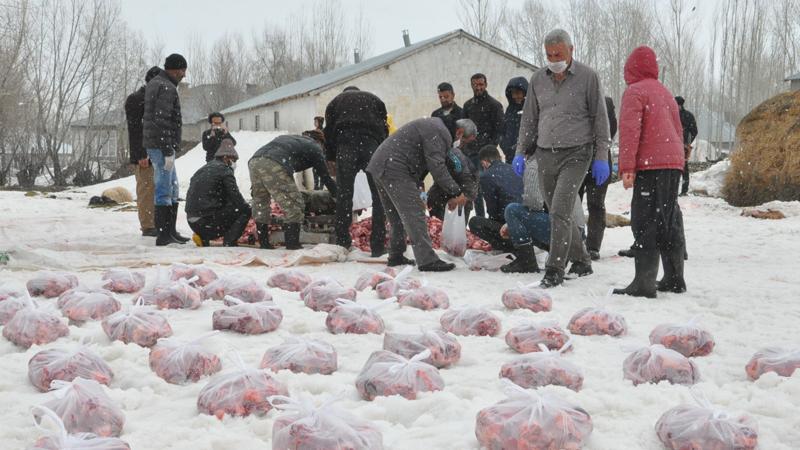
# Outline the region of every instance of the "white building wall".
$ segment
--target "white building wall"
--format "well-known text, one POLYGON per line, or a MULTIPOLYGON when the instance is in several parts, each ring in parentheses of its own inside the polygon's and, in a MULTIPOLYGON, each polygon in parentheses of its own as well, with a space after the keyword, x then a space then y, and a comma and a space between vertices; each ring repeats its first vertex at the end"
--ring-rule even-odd
POLYGON ((294 99, 290 99, 280 103, 245 111, 234 112, 226 115, 226 120, 231 131, 238 131, 242 129, 250 131, 256 131, 256 116, 259 116, 259 131, 287 130, 291 132, 296 133, 313 128, 313 119, 316 109, 316 98, 311 96, 305 96, 294 99), (275 112, 279 113, 279 121, 277 129, 275 125, 275 112), (243 128, 239 128, 241 118, 243 123, 243 128))

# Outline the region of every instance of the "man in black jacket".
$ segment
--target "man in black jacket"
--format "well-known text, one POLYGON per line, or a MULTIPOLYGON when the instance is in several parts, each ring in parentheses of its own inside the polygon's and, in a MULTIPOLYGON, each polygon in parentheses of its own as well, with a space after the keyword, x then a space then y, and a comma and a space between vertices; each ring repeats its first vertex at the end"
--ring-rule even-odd
POLYGON ((451 84, 446 82, 442 82, 437 86, 438 96, 441 105, 442 106, 431 113, 431 117, 437 117, 441 119, 450 132, 453 139, 456 140, 456 122, 464 117, 464 113, 461 107, 456 104, 454 100, 455 96, 453 88, 451 84))
POLYGON ((238 156, 232 140, 225 139, 221 142, 214 159, 201 168, 192 176, 187 194, 185 209, 190 228, 194 231, 193 240, 198 246, 209 246, 208 241, 223 236, 223 246, 236 246, 251 216, 251 208, 243 198, 238 188, 234 172, 238 156))
MULTIPOLYGON (((286 248, 292 250, 302 248, 299 238, 301 225, 304 219, 305 205, 302 195, 293 179, 293 174, 312 168, 320 175, 322 182, 335 198, 337 194, 337 184, 331 177, 326 166, 323 151, 323 137, 318 130, 305 131, 302 136, 292 135, 283 135, 276 138, 258 150, 248 163, 250 173, 253 214, 257 227, 261 248, 267 249, 272 248, 269 242, 269 226, 271 215, 271 200, 273 196, 285 213, 283 228, 286 248)), ((352 190, 350 200, 352 203, 352 190)))
MULTIPOLYGON (((501 103, 489 95, 487 91, 488 84, 485 74, 477 73, 471 77, 471 86, 473 90, 474 97, 468 100, 464 105, 464 117, 472 120, 478 128, 478 138, 471 144, 466 147, 464 152, 471 160, 476 168, 480 166, 478 153, 485 145, 498 145, 503 129, 503 107, 501 103)), ((482 194, 480 190, 475 201, 475 211, 477 216, 481 217, 485 216, 482 194)))
POLYGON ((516 145, 518 138, 521 118, 529 84, 527 79, 523 77, 516 77, 511 79, 508 83, 505 91, 505 95, 508 101, 508 106, 505 112, 500 146, 504 154, 506 163, 511 163, 516 153, 516 145))
POLYGON ((682 187, 679 195, 684 196, 688 194, 690 176, 689 171, 688 162, 691 154, 692 144, 697 136, 698 131, 694 115, 689 111, 684 108, 685 98, 678 96, 674 98, 680 109, 679 113, 681 124, 683 128, 683 135, 685 159, 685 164, 683 174, 683 178, 682 187))
MULTIPOLYGON (((340 192, 337 198, 335 231, 337 245, 350 249, 352 243, 350 228, 352 221, 352 202, 356 175, 361 170, 365 170, 376 149, 388 135, 387 114, 385 104, 375 95, 351 86, 335 97, 326 107, 324 131, 327 161, 335 162, 334 174, 340 192)), ((372 196, 372 230, 370 242, 373 256, 379 256, 385 253, 385 240, 386 230, 384 209, 371 175, 366 173, 372 196)))
POLYGON ((211 129, 205 130, 202 134, 202 144, 203 148, 206 152, 206 163, 214 159, 216 151, 218 150, 223 139, 230 139, 235 145, 237 142, 229 132, 225 126, 225 119, 223 114, 219 112, 212 112, 208 117, 208 121, 211 125, 211 129))
POLYGON ((494 145, 486 145, 479 153, 480 164, 483 170, 480 176, 480 184, 486 204, 488 218, 480 217, 472 217, 469 222, 469 227, 472 232, 482 239, 490 243, 494 249, 509 252, 515 251, 511 241, 500 236, 500 230, 506 221, 504 216, 506 207, 512 203, 522 203, 523 179, 515 174, 511 165, 503 162, 500 154, 494 145))
POLYGON ((155 237, 157 234, 154 223, 154 172, 142 143, 145 90, 146 84, 161 70, 157 67, 151 67, 145 77, 145 84, 136 91, 128 96, 124 106, 128 131, 130 163, 132 165, 136 181, 136 198, 138 214, 142 236, 148 236, 155 237))
POLYGON ((155 194, 155 223, 158 233, 155 245, 162 246, 174 243, 186 243, 188 239, 178 234, 176 228, 179 192, 177 175, 175 169, 175 158, 180 146, 182 121, 181 109, 177 86, 185 76, 187 65, 185 58, 178 54, 171 54, 166 59, 164 68, 146 85, 143 122, 143 145, 154 168, 155 194))

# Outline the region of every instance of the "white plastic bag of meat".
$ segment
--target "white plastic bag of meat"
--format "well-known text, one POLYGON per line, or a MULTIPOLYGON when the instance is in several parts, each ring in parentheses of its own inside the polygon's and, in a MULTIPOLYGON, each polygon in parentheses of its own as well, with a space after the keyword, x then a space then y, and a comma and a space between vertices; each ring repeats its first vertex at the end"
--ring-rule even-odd
POLYGON ((192 279, 198 277, 191 282, 194 287, 204 287, 206 286, 218 278, 218 275, 211 269, 203 265, 188 265, 176 263, 170 266, 169 273, 170 280, 175 281, 182 279, 192 279))
POLYGON ((346 288, 337 282, 314 285, 313 283, 306 288, 301 295, 306 306, 315 311, 329 312, 337 305, 336 300, 339 299, 356 300, 357 292, 355 288, 346 288))
POLYGON ((19 298, 28 297, 29 295, 28 291, 23 287, 13 283, 4 283, 0 285, 0 305, 3 301, 14 298, 19 298))
POLYGON ((124 343, 134 343, 143 347, 152 347, 161 338, 172 336, 172 330, 165 316, 151 307, 142 305, 141 301, 128 310, 118 312, 105 318, 101 323, 103 330, 111 340, 118 340, 124 343))
POLYGON ((115 293, 136 293, 144 288, 146 279, 144 274, 139 272, 135 272, 128 269, 120 268, 106 270, 102 276, 103 283, 103 287, 115 293))
POLYGON ((78 377, 97 381, 108 386, 114 375, 112 369, 102 358, 85 346, 81 347, 72 350, 58 349, 49 349, 38 352, 28 362, 28 378, 35 387, 43 392, 49 391, 52 380, 71 381, 78 377))
POLYGON ((440 330, 431 330, 413 334, 385 333, 383 344, 383 349, 400 355, 406 358, 411 358, 427 350, 430 351, 430 356, 421 360, 438 368, 446 368, 459 361, 461 354, 461 346, 456 337, 440 330))
POLYGON ((398 304, 401 306, 408 306, 424 310, 441 309, 445 309, 449 308, 449 295, 442 289, 428 286, 424 286, 419 288, 410 290, 402 290, 397 294, 398 304))
POLYGON ((757 448, 758 440, 758 428, 755 420, 746 415, 732 414, 728 412, 714 407, 705 400, 697 399, 700 405, 692 405, 686 404, 675 407, 665 412, 656 423, 655 430, 659 439, 667 449, 674 450, 753 450, 757 448))
POLYGON ((290 337, 281 344, 267 350, 262 359, 260 367, 277 372, 285 369, 295 373, 318 374, 329 375, 338 369, 337 354, 333 346, 326 342, 314 339, 290 337))
POLYGON ((505 340, 508 346, 519 353, 526 353, 537 352, 541 351, 540 344, 545 346, 548 350, 558 350, 565 347, 565 345, 570 338, 569 334, 565 331, 554 321, 542 321, 544 322, 526 324, 515 327, 508 331, 505 336, 505 340))
POLYGON ((116 299, 111 291, 104 289, 96 289, 84 287, 77 287, 64 292, 58 299, 57 304, 63 315, 68 318, 73 322, 81 323, 91 320, 100 320, 120 310, 122 304, 116 299))
POLYGON ((475 271, 483 270, 490 271, 498 271, 503 266, 509 264, 513 260, 510 253, 505 253, 493 255, 493 254, 478 250, 468 249, 464 255, 464 260, 470 270, 475 271))
POLYGON ((501 330, 501 319, 483 307, 464 307, 466 308, 448 310, 440 317, 440 324, 445 331, 462 336, 474 335, 475 336, 496 336, 501 330))
POLYGON ((244 334, 261 334, 270 332, 277 329, 283 318, 282 312, 278 306, 271 302, 246 303, 228 295, 225 302, 233 304, 221 310, 214 311, 212 318, 212 326, 214 330, 229 330, 244 334))
POLYGON ((383 450, 382 435, 377 427, 345 410, 333 406, 333 400, 328 400, 317 408, 308 395, 301 395, 297 398, 293 397, 277 396, 269 399, 275 409, 284 412, 274 420, 272 436, 272 450, 321 450, 325 449, 370 450, 383 450))
POLYGON ((68 433, 91 433, 104 437, 119 437, 122 432, 125 420, 122 410, 116 406, 97 381, 79 377, 70 382, 57 380, 53 381, 51 395, 56 397, 43 405, 58 415, 63 422, 68 433))
POLYGON ((522 285, 505 291, 502 296, 502 302, 508 309, 527 309, 536 312, 545 312, 551 310, 553 301, 551 296, 546 290, 537 287, 539 284, 527 286, 522 285))
POLYGON ((493 450, 531 450, 536 449, 559 450, 563 449, 576 450, 582 448, 593 430, 592 418, 585 410, 551 392, 538 390, 526 390, 508 381, 504 389, 507 398, 489 407, 480 410, 476 418, 475 434, 482 448, 493 450))
POLYGON ((463 207, 458 207, 452 210, 446 208, 442 225, 441 248, 447 253, 453 256, 460 257, 464 256, 467 248, 466 223, 463 207))
POLYGON ((694 319, 685 324, 662 324, 655 327, 649 335, 650 344, 660 344, 668 348, 676 351, 687 357, 705 356, 711 353, 715 345, 712 335, 705 329, 698 325, 694 319))
POLYGON ((32 345, 36 344, 41 345, 54 341, 69 334, 69 328, 58 316, 51 312, 49 308, 40 305, 34 301, 31 307, 24 308, 16 312, 3 328, 3 336, 14 344, 24 348, 28 348, 32 345))
POLYGON ((422 287, 422 281, 409 275, 413 269, 411 266, 406 266, 393 280, 387 280, 379 283, 375 288, 379 298, 382 299, 388 299, 394 297, 402 290, 410 290, 422 287))
POLYGON ((25 292, 25 296, 15 297, 10 297, 3 301, 0 301, 0 325, 5 325, 12 319, 17 312, 25 308, 33 307, 33 300, 25 292))
POLYGON ((789 377, 798 369, 800 369, 800 349, 796 349, 790 350, 777 347, 768 347, 760 350, 754 354, 746 366, 746 372, 750 380, 756 380, 765 373, 769 372, 773 372, 780 376, 789 377))
POLYGON ((381 271, 373 270, 368 270, 362 273, 358 278, 354 286, 357 291, 362 291, 368 288, 375 289, 380 282, 392 280, 396 276, 396 272, 392 267, 387 267, 381 271))
POLYGON ((394 302, 394 300, 388 300, 381 304, 371 307, 363 305, 344 299, 338 299, 337 304, 328 314, 326 318, 326 326, 329 331, 334 334, 342 334, 346 333, 359 334, 382 334, 385 329, 384 323, 377 310, 386 305, 394 302))
POLYGON ((248 303, 267 302, 272 300, 272 296, 267 289, 248 276, 237 275, 235 276, 224 276, 210 283, 203 288, 203 293, 206 299, 222 300, 227 296, 231 296, 248 303))
POLYGON ((571 346, 571 342, 567 342, 564 347, 556 351, 551 351, 542 344, 539 352, 529 353, 503 365, 500 371, 500 378, 506 378, 524 388, 537 388, 550 385, 564 386, 577 392, 581 389, 584 378, 582 370, 563 356, 564 352, 571 346))
POLYGON ((273 287, 292 292, 301 292, 312 280, 310 276, 298 269, 279 269, 269 278, 267 283, 269 287, 273 287))
POLYGON ((102 437, 92 433, 83 433, 69 434, 64 425, 63 421, 51 409, 41 406, 36 406, 31 409, 34 414, 34 420, 36 427, 46 435, 40 438, 31 446, 26 450, 131 450, 130 446, 125 442, 118 438, 114 437, 102 437), (45 418, 49 419, 57 429, 49 429, 42 426, 45 418))
POLYGON ((154 304, 160 309, 197 309, 202 305, 203 299, 203 295, 201 290, 192 285, 197 281, 197 276, 190 279, 180 279, 166 286, 155 287, 152 292, 152 298, 145 304, 154 304))
POLYGON ((627 325, 623 316, 600 307, 587 307, 577 312, 570 320, 568 325, 568 329, 571 333, 579 335, 600 335, 621 336, 627 332, 627 325))
POLYGON ((26 284, 28 292, 32 296, 42 296, 48 298, 53 298, 57 297, 68 290, 78 286, 79 282, 76 276, 68 273, 43 271, 38 273, 31 279, 26 284))
POLYGON ((215 416, 221 420, 225 415, 243 417, 251 415, 262 416, 268 413, 272 408, 269 398, 278 395, 288 395, 288 391, 285 385, 271 376, 267 370, 247 367, 238 354, 234 353, 235 370, 214 376, 200 392, 197 401, 197 408, 202 413, 215 416))
POLYGON ((202 346, 202 341, 215 333, 209 333, 191 341, 185 341, 172 338, 161 339, 151 348, 149 356, 149 364, 151 368, 159 377, 172 384, 185 384, 189 382, 197 382, 201 377, 213 374, 221 370, 221 362, 219 357, 202 346))
POLYGON ((430 357, 430 351, 426 350, 410 359, 385 350, 380 350, 372 353, 356 379, 356 387, 362 399, 371 401, 378 396, 384 396, 399 395, 411 400, 416 399, 419 392, 439 391, 444 389, 444 382, 436 367, 421 361, 430 357))
POLYGON ((624 378, 632 381, 634 385, 645 383, 657 383, 665 380, 673 384, 680 384, 691 385, 697 383, 700 378, 699 369, 695 363, 681 354, 662 345, 656 344, 648 347, 644 347, 633 352, 624 360, 623 365, 624 378))

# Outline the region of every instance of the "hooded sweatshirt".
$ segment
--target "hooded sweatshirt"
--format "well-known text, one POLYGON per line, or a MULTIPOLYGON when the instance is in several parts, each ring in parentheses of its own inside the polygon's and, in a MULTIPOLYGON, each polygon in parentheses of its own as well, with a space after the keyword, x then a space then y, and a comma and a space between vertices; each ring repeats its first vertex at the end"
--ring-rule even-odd
POLYGON ((505 95, 508 101, 508 106, 505 111, 503 132, 500 143, 501 148, 506 157, 506 161, 513 159, 515 152, 515 148, 518 138, 524 103, 516 104, 512 98, 512 90, 517 89, 521 90, 527 95, 528 88, 529 84, 527 79, 523 77, 515 77, 509 81, 505 91, 505 95))
POLYGON ((619 173, 632 173, 643 170, 673 169, 682 170, 684 166, 683 133, 679 115, 679 108, 671 92, 658 81, 658 66, 655 52, 649 47, 643 46, 635 49, 628 58, 624 68, 624 78, 628 86, 622 97, 619 125, 619 173))

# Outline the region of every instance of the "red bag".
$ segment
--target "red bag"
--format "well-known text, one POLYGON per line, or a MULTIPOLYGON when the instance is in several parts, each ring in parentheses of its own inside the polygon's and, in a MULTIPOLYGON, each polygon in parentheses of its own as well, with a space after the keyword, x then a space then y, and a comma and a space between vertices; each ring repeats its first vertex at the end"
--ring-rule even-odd
POLYGON ((391 300, 386 303, 371 307, 361 305, 351 301, 342 299, 337 300, 338 305, 329 312, 326 321, 326 326, 331 333, 336 334, 350 333, 357 334, 383 334, 385 327, 383 320, 377 313, 377 309, 393 301, 391 300))
POLYGON ((126 442, 114 437, 101 437, 92 433, 83 433, 69 434, 62 420, 51 409, 41 406, 36 406, 31 409, 33 410, 36 427, 47 435, 37 440, 29 450, 130 450, 130 446, 126 442), (48 430, 41 425, 45 417, 51 420, 57 428, 56 430, 48 430))
POLYGON ((410 358, 427 350, 431 353, 429 357, 421 361, 432 365, 438 368, 444 368, 456 363, 460 360, 461 352, 461 346, 457 339, 452 335, 439 330, 432 330, 414 334, 385 333, 383 344, 383 349, 397 354, 406 358, 410 358))
POLYGON ((446 292, 442 289, 426 286, 411 290, 402 290, 397 294, 398 304, 401 306, 408 306, 424 310, 441 309, 445 309, 449 308, 449 298, 446 292))
POLYGON ((139 291, 144 288, 145 282, 145 275, 141 273, 131 271, 127 269, 108 269, 102 276, 103 283, 103 287, 115 293, 134 293, 139 291))
POLYGON ((440 324, 445 331, 458 335, 463 336, 473 335, 478 336, 495 336, 501 331, 501 322, 499 318, 484 308, 474 307, 467 307, 460 309, 447 311, 440 317, 440 324))
POLYGON ((664 380, 668 381, 672 384, 685 384, 689 385, 697 383, 700 377, 699 369, 695 363, 676 351, 666 348, 658 343, 638 350, 632 353, 624 360, 623 365, 624 378, 630 380, 636 385, 644 383, 657 383, 664 380))
POLYGON ((552 297, 543 289, 530 286, 524 286, 520 285, 519 287, 507 290, 502 294, 502 301, 505 306, 510 309, 527 309, 536 312, 544 312, 552 310, 552 297))
POLYGON ((753 419, 745 415, 734 415, 714 408, 705 400, 703 406, 681 405, 673 408, 664 413, 655 425, 655 429, 659 439, 669 450, 689 450, 693 449, 710 450, 753 450, 757 448, 758 434, 757 425, 753 419))
POLYGON ((261 286, 253 279, 249 277, 236 275, 238 276, 224 276, 210 283, 203 288, 204 297, 208 299, 222 300, 227 296, 231 296, 244 302, 251 303, 272 301, 272 295, 267 291, 265 287, 261 286))
POLYGON ((269 287, 274 287, 293 292, 300 292, 312 281, 310 276, 297 269, 279 269, 269 278, 267 283, 269 287))
MULTIPOLYGON (((70 433, 86 432, 105 437, 119 437, 122 433, 125 420, 123 412, 111 400, 98 382, 79 377, 70 382, 57 380, 53 382, 52 394, 56 397, 44 405, 58 415, 63 422, 65 429, 70 433)), ((41 416, 34 416, 41 421, 41 416)))
POLYGON ((120 310, 121 306, 120 302, 115 298, 112 292, 105 289, 94 289, 83 287, 79 287, 68 290, 59 297, 57 304, 63 314, 73 322, 81 323, 90 320, 100 320, 120 310))
POLYGON ((87 347, 83 346, 76 350, 70 351, 59 349, 51 349, 40 351, 29 360, 28 367, 28 378, 35 387, 43 392, 49 391, 52 380, 59 380, 69 382, 78 377, 94 380, 102 384, 108 385, 113 377, 113 372, 106 362, 87 347))
POLYGON ((217 274, 211 269, 202 265, 191 265, 179 264, 175 263, 170 268, 169 280, 173 281, 177 281, 181 279, 191 279, 196 277, 198 278, 191 282, 194 287, 204 287, 218 278, 217 274))
POLYGON ((69 334, 69 328, 62 322, 60 318, 41 307, 34 301, 33 306, 21 309, 6 324, 3 329, 3 336, 14 344, 24 348, 28 348, 35 343, 40 345, 52 342, 69 334))
POLYGON ((565 345, 569 339, 569 335, 554 321, 545 321, 545 322, 526 324, 515 327, 508 331, 505 337, 505 340, 508 346, 519 353, 524 353, 537 352, 541 351, 540 344, 545 346, 548 350, 557 350, 562 348, 571 349, 571 346, 565 348, 565 345))
POLYGON ((755 353, 746 366, 746 372, 750 380, 755 380, 765 373, 769 372, 773 372, 780 376, 789 377, 794 373, 796 369, 800 369, 800 350, 788 350, 776 347, 768 347, 762 349, 755 353))
POLYGON ((697 325, 695 321, 691 321, 686 324, 662 324, 654 328, 649 337, 651 344, 660 344, 668 348, 676 351, 687 357, 700 356, 706 356, 712 351, 715 345, 714 339, 708 331, 697 325))
POLYGON ((262 359, 260 367, 276 372, 287 369, 294 373, 319 374, 328 375, 336 371, 338 367, 337 362, 337 353, 331 344, 319 340, 290 337, 281 344, 267 350, 262 359))
POLYGON ((221 371, 221 363, 219 357, 201 346, 201 341, 214 334, 211 333, 191 341, 183 341, 173 338, 159 339, 158 343, 150 349, 149 364, 151 368, 159 377, 172 384, 184 384, 190 382, 197 382, 201 377, 221 371))
POLYGON ((579 335, 601 335, 620 336, 626 333, 627 329, 625 318, 618 314, 599 307, 587 307, 577 312, 571 319, 568 325, 568 329, 571 333, 579 335))
POLYGON ((153 310, 149 307, 142 306, 142 301, 127 311, 120 311, 102 320, 102 328, 110 340, 119 340, 124 343, 134 343, 143 347, 151 347, 161 338, 172 336, 172 330, 166 318, 159 312, 153 310))
POLYGON ((521 387, 530 389, 550 385, 564 386, 577 392, 581 389, 584 377, 580 368, 566 359, 561 355, 572 345, 568 341, 564 347, 556 351, 551 351, 541 343, 540 352, 529 353, 503 365, 500 372, 500 377, 508 379, 521 387))
POLYGON ((234 303, 233 305, 221 310, 214 311, 212 318, 212 328, 215 330, 229 330, 244 334, 261 334, 270 332, 277 329, 283 318, 282 312, 273 302, 246 303, 228 295, 225 301, 234 303))
POLYGON ((409 359, 388 351, 380 350, 372 353, 356 380, 356 386, 362 398, 370 401, 379 396, 400 395, 411 400, 416 399, 418 392, 440 391, 444 389, 444 381, 435 367, 421 361, 430 357, 431 352, 427 350, 409 359))
POLYGON ((78 286, 79 282, 76 276, 68 273, 58 272, 50 272, 44 271, 36 274, 36 276, 27 282, 27 290, 31 296, 42 296, 48 298, 52 298, 57 297, 66 291, 78 286))

